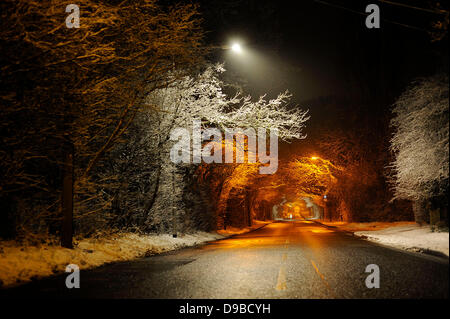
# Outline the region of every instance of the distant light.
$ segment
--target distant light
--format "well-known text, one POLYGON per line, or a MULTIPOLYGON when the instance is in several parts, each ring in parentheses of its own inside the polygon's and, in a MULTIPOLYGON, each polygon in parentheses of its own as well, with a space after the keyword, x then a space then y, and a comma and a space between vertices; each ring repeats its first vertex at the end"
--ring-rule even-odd
POLYGON ((233 52, 237 53, 241 53, 242 52, 242 48, 241 48, 240 44, 236 43, 234 43, 231 48, 233 52))
POLYGON ((310 160, 317 160, 319 158, 315 156, 314 156, 310 158, 312 159, 310 160))

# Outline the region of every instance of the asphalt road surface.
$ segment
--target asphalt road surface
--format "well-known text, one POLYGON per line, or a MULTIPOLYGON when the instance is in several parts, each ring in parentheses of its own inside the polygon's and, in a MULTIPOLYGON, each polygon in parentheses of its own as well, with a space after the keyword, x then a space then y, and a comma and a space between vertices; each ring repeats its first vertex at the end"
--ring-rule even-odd
POLYGON ((0 291, 0 297, 86 298, 448 298, 448 259, 406 252, 377 245, 319 225, 310 221, 276 222, 249 233, 195 247, 132 261, 108 265, 91 270, 81 270, 81 288, 68 290, 65 286, 65 275, 38 281, 16 288, 0 291), (368 275, 365 271, 368 264, 377 264, 380 271, 380 288, 367 288, 365 282, 368 275))

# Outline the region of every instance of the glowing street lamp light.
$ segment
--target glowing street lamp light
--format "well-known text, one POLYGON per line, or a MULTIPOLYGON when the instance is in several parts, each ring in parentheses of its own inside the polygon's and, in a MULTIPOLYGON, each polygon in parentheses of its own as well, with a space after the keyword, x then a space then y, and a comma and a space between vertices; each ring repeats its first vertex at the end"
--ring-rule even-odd
POLYGON ((239 54, 242 53, 242 49, 240 45, 241 44, 235 43, 231 46, 231 50, 234 52, 239 54))
POLYGON ((315 156, 313 156, 312 155, 311 160, 316 160, 319 158, 315 156))

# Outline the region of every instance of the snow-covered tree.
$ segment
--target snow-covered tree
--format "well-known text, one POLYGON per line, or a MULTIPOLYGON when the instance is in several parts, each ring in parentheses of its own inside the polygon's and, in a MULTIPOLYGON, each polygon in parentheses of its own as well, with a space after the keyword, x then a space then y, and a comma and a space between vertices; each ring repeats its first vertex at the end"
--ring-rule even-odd
POLYGON ((424 209, 419 208, 425 200, 442 195, 448 190, 449 164, 449 84, 447 76, 435 76, 414 82, 396 101, 393 109, 394 117, 391 122, 395 132, 391 140, 391 151, 395 154, 395 159, 391 164, 392 175, 391 179, 394 191, 394 198, 408 199, 415 202, 416 217, 422 218, 416 214, 424 209))
MULTIPOLYGON (((151 145, 154 163, 151 165, 134 163, 153 175, 154 187, 145 196, 148 202, 144 205, 145 225, 152 225, 151 230, 163 231, 187 229, 186 224, 192 223, 186 213, 186 202, 184 198, 186 194, 186 176, 194 173, 196 165, 175 164, 171 161, 170 151, 175 142, 171 138, 171 134, 176 128, 188 129, 192 128, 194 120, 199 120, 202 129, 214 128, 218 129, 231 128, 253 129, 262 128, 269 130, 278 130, 279 138, 288 141, 294 138, 300 139, 306 137, 301 133, 305 123, 309 118, 307 112, 296 107, 290 108, 288 104, 291 96, 288 92, 284 92, 274 99, 268 101, 263 97, 253 102, 250 96, 242 96, 238 93, 229 97, 223 90, 225 84, 221 81, 220 76, 225 70, 222 65, 209 66, 197 75, 185 76, 178 76, 177 72, 172 72, 168 77, 169 86, 154 91, 146 98, 146 104, 153 110, 158 110, 138 115, 138 117, 146 117, 147 126, 138 134, 144 134, 142 139, 151 145)), ((122 157, 132 157, 124 151, 122 157)))

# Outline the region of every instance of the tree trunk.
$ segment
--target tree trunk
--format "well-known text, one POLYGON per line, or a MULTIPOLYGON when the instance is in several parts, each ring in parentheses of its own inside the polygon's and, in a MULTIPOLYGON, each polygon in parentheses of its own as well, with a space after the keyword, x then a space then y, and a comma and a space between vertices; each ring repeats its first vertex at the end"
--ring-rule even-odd
MULTIPOLYGON (((226 223, 227 225, 229 215, 227 210, 228 208, 228 203, 229 195, 231 191, 232 187, 231 188, 230 184, 226 181, 225 180, 220 190, 220 193, 218 198, 217 209, 216 207, 218 219, 221 218, 223 223, 223 229, 226 229, 226 223)), ((220 226, 220 220, 218 220, 218 226, 220 226)))
POLYGON ((73 239, 73 177, 74 173, 73 164, 73 144, 67 143, 65 151, 64 165, 63 170, 63 179, 62 202, 62 220, 61 239, 61 243, 62 247, 69 248, 73 248, 72 237, 73 239))
POLYGON ((6 196, 4 197, 0 197, 0 207, 2 207, 2 212, 0 215, 0 239, 11 239, 15 238, 16 234, 16 217, 15 219, 17 209, 15 201, 11 198, 6 196))
POLYGON ((427 212, 425 208, 425 201, 423 200, 417 200, 413 202, 413 209, 415 221, 417 224, 422 225, 427 223, 427 212))
MULTIPOLYGON (((171 207, 172 213, 172 233, 174 238, 176 238, 179 230, 178 223, 178 219, 179 215, 177 210, 180 208, 175 208, 174 203, 172 203, 172 209, 171 207)), ((175 171, 176 170, 172 171, 171 181, 172 185, 172 191, 174 195, 176 193, 175 186, 175 171)))
POLYGON ((250 227, 252 226, 252 212, 250 202, 250 195, 247 191, 246 202, 247 202, 245 206, 246 206, 247 210, 247 222, 248 222, 247 226, 250 227))
POLYGON ((161 165, 159 165, 157 169, 156 176, 156 178, 154 190, 151 198, 147 204, 144 210, 146 215, 147 215, 151 212, 150 211, 155 203, 159 191, 161 172, 161 165))
POLYGON ((248 226, 250 227, 252 226, 251 209, 251 192, 247 191, 246 194, 246 208, 247 218, 248 226))

